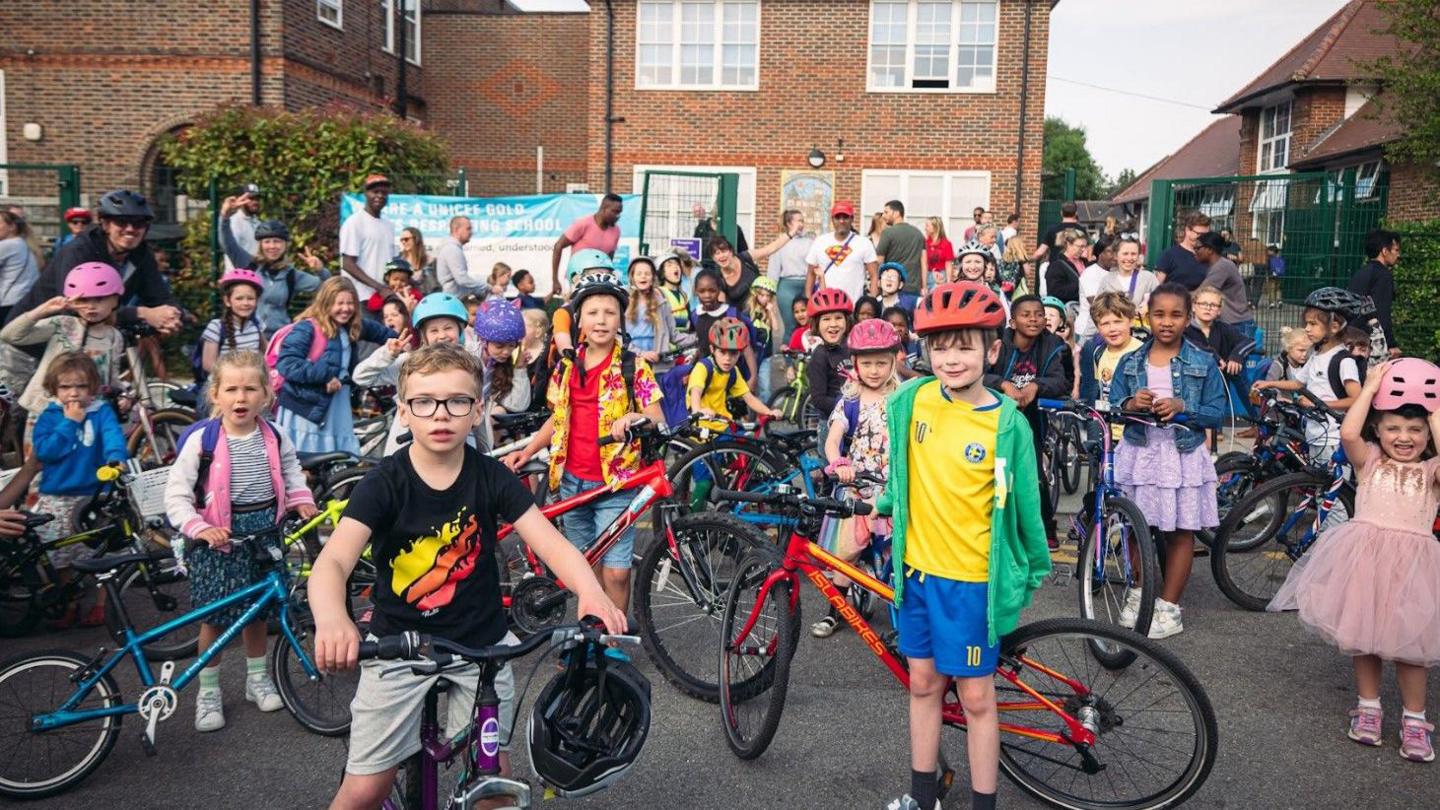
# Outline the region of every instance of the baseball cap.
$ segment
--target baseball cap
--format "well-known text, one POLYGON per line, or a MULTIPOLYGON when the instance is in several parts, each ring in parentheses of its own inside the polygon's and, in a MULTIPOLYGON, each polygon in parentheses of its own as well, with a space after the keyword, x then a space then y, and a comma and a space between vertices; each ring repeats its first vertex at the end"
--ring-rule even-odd
POLYGON ((368 190, 372 187, 378 185, 391 186, 391 181, 385 175, 377 173, 373 173, 366 176, 363 183, 363 189, 368 190))
POLYGON ((237 187, 236 196, 249 194, 253 196, 259 196, 261 191, 258 185, 254 183, 243 183, 237 187))
POLYGON ((842 214, 854 218, 854 208, 853 203, 846 201, 838 201, 831 206, 830 214, 832 217, 842 214))

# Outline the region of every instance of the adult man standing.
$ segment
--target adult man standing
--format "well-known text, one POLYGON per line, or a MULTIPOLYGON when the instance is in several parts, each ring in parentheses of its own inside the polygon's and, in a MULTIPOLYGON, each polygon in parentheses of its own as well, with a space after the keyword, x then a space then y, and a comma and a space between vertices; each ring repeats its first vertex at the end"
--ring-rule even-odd
POLYGON ((486 295, 488 286, 483 279, 478 282, 471 278, 462 247, 472 238, 472 225, 468 217, 456 215, 449 221, 449 235, 440 241, 435 252, 436 278, 441 286, 441 290, 458 298, 471 294, 486 295))
POLYGON ((1210 232, 1211 220, 1206 214, 1193 212, 1185 217, 1180 241, 1163 252, 1155 266, 1158 279, 1162 283, 1171 282, 1180 283, 1192 292, 1204 282, 1209 268, 1199 261, 1195 253, 1200 237, 1210 232))
POLYGON ((1012 213, 1007 216, 1005 227, 1000 230, 1000 242, 1003 249, 1005 243, 1016 236, 1018 231, 1019 214, 1012 213))
MULTIPOLYGON (((255 235, 255 229, 260 209, 260 189, 255 183, 246 183, 239 186, 234 193, 241 207, 229 217, 231 231, 237 245, 250 257, 259 254, 258 241, 255 235)), ((231 260, 227 254, 224 259, 226 270, 235 269, 231 260)))
POLYGON ((974 241, 975 235, 983 220, 987 210, 982 206, 976 206, 972 212, 973 223, 963 232, 963 242, 968 242, 974 241))
POLYGON ((1070 230, 1078 230, 1083 233, 1086 229, 1078 220, 1078 205, 1073 201, 1067 201, 1061 205, 1061 221, 1047 229, 1038 242, 1032 257, 1032 261, 1038 262, 1053 254, 1057 255, 1062 252, 1065 246, 1061 244, 1057 245, 1057 239, 1061 233, 1070 230))
POLYGON ((1226 244, 1224 239, 1219 233, 1207 232, 1198 238, 1196 249, 1196 258, 1207 270, 1202 282, 1219 289, 1223 297, 1220 320, 1235 327, 1246 339, 1254 339, 1256 326, 1254 313, 1244 280, 1234 262, 1223 255, 1226 244))
POLYGON ((906 280, 904 286, 906 291, 918 294, 928 269, 924 235, 919 229, 905 221, 905 211, 903 203, 897 199, 885 203, 882 213, 888 227, 883 231, 876 247, 877 263, 894 262, 904 265, 906 280))
POLYGON ((1378 320, 1383 331, 1389 356, 1395 358, 1402 355, 1394 335, 1392 313, 1395 288, 1393 270, 1400 257, 1400 238, 1398 233, 1381 228, 1368 232, 1364 242, 1368 262, 1352 276, 1348 286, 1349 291, 1371 298, 1375 306, 1378 320))
POLYGON ((385 265, 396 255, 395 228, 394 223, 382 217, 382 212, 388 201, 391 184, 386 176, 379 174, 369 174, 363 184, 365 206, 345 220, 340 230, 339 241, 343 272, 351 277, 360 301, 367 301, 375 291, 387 287, 382 281, 385 265))
POLYGON ((617 193, 605 193, 597 210, 593 215, 582 216, 571 223, 556 241, 552 249, 551 297, 559 298, 563 297, 560 275, 561 256, 567 247, 576 250, 595 249, 612 257, 618 245, 621 234, 618 224, 623 208, 623 201, 617 193))
POLYGON ((844 290, 853 301, 868 290, 872 294, 878 294, 877 254, 870 241, 853 230, 854 206, 850 201, 838 201, 831 208, 831 217, 834 231, 817 236, 806 258, 808 267, 806 289, 811 293, 819 287, 834 287, 844 290))

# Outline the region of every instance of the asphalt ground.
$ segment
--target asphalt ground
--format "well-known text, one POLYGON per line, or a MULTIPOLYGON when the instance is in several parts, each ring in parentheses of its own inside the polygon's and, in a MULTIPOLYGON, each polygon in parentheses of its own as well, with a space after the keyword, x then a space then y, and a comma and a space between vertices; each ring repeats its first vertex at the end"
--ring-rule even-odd
MULTIPOLYGON (((1184 601, 1185 633, 1164 642, 1195 673, 1215 706, 1220 729, 1219 758, 1206 783, 1185 805, 1196 808, 1429 808, 1440 804, 1440 765, 1409 764, 1398 756, 1399 699, 1387 668, 1385 745, 1375 749, 1358 746, 1343 734, 1354 697, 1349 660, 1304 629, 1295 616, 1244 612, 1228 602, 1213 584, 1207 559, 1200 558, 1184 601)), ((612 789, 584 799, 545 801, 541 806, 672 808, 880 808, 909 786, 905 695, 851 631, 843 630, 823 641, 802 632, 781 727, 770 749, 758 761, 741 762, 727 749, 716 706, 688 699, 665 682, 641 651, 634 659, 652 681, 654 721, 643 758, 627 777, 612 789)), ((228 726, 216 734, 193 731, 193 690, 181 695, 181 708, 158 728, 158 756, 147 758, 137 740, 142 724, 133 716, 124 723, 119 741, 104 764, 79 786, 58 797, 24 805, 69 810, 128 808, 323 808, 339 783, 346 741, 308 734, 285 711, 262 715, 244 700, 238 646, 226 662, 223 675, 228 726)), ((1 657, 57 646, 91 653, 107 640, 102 631, 87 630, 5 641, 1 657)), ((1077 614, 1074 581, 1061 576, 1041 589, 1023 621, 1077 614)), ((966 788, 964 734, 946 730, 944 750, 966 788)), ((1036 802, 1001 778, 1000 806, 1039 807, 1036 802)), ((133 700, 138 682, 131 667, 120 667, 121 693, 133 700)), ((807 588, 805 626, 822 614, 818 598, 807 588)), ((946 807, 969 807, 963 789, 946 807)), ((522 751, 516 755, 517 773, 529 774, 522 751)), ((530 669, 529 659, 516 665, 522 684, 530 669)), ((1063 565, 1074 557, 1062 549, 1056 559, 1063 565)), ((550 670, 543 670, 531 692, 537 692, 550 670)))

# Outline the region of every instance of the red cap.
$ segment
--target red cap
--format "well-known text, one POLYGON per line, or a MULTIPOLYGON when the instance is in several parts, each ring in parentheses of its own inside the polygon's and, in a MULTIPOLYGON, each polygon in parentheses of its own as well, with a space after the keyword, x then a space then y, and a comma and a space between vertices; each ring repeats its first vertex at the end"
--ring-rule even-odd
POLYGON ((391 185, 389 178, 382 174, 373 173, 366 176, 363 185, 363 189, 367 190, 376 185, 391 185))
POLYGON ((854 215, 854 208, 853 203, 846 201, 837 201, 831 206, 830 215, 833 217, 839 214, 843 214, 849 216, 853 219, 854 215))

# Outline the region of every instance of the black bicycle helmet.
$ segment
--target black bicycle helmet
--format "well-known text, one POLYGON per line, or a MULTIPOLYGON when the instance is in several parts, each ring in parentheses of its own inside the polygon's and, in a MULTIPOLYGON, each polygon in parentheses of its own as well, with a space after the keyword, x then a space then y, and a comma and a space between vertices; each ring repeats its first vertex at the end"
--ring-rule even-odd
POLYGON ((1369 297, 1360 295, 1345 289, 1331 286, 1319 288, 1308 295, 1305 301, 1305 307, 1338 314, 1351 321, 1374 316, 1376 312, 1373 302, 1369 297))
POLYGON ((570 304, 574 313, 578 315, 585 300, 595 295, 608 295, 618 299, 622 313, 627 309, 629 298, 628 293, 615 273, 607 271, 590 271, 579 278, 574 287, 570 304))
POLYGON ((580 797, 601 790, 619 780, 637 760, 648 734, 651 712, 650 685, 647 679, 629 663, 615 660, 584 647, 571 651, 568 667, 552 678, 535 700, 528 727, 527 752, 536 776, 561 797, 580 797))
POLYGON ((121 189, 108 192, 100 198, 97 208, 100 217, 126 218, 140 218, 150 221, 154 219, 154 214, 147 201, 141 194, 128 190, 121 189))
POLYGON ((279 238, 287 241, 291 238, 287 227, 283 222, 276 220, 264 220, 256 225, 254 235, 257 240, 268 238, 279 238))

